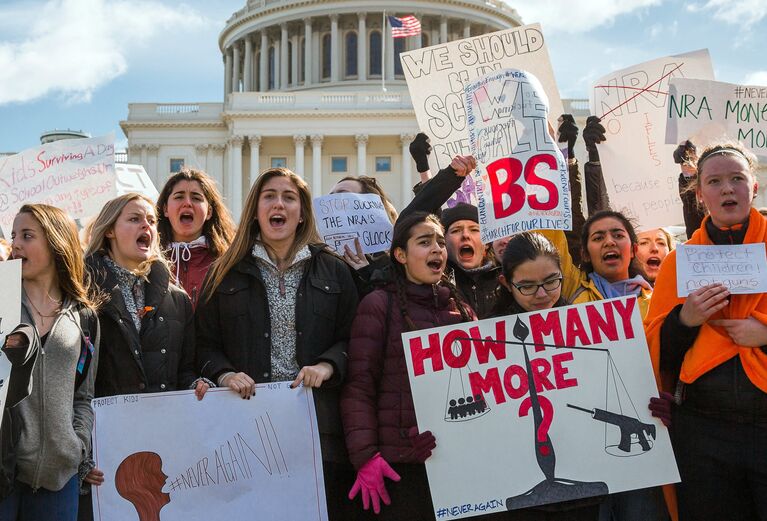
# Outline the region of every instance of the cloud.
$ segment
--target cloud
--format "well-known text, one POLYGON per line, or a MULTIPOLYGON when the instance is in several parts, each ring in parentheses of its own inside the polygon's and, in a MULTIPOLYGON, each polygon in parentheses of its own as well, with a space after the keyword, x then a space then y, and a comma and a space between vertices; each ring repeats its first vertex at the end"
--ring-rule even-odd
POLYGON ((15 102, 26 102, 52 95, 61 95, 70 103, 89 102, 94 91, 128 71, 130 53, 159 41, 161 36, 178 33, 173 29, 180 28, 186 31, 209 23, 195 11, 186 6, 170 7, 153 0, 49 0, 44 2, 28 3, 24 2, 0 8, 0 20, 14 20, 20 24, 28 24, 13 31, 3 31, 0 41, 0 105, 15 102))
POLYGON ((590 0, 586 2, 574 2, 567 0, 519 0, 513 4, 526 24, 540 22, 543 28, 548 32, 558 31, 570 33, 577 33, 586 32, 594 28, 612 23, 615 18, 649 7, 662 4, 662 0, 627 0, 619 2, 612 0, 590 0))
POLYGON ((756 71, 748 74, 745 78, 742 83, 746 85, 750 85, 767 86, 767 70, 763 70, 761 71, 756 71))
POLYGON ((767 16, 767 0, 740 0, 736 2, 729 0, 707 0, 705 4, 690 4, 686 6, 689 11, 707 11, 712 12, 715 19, 731 24, 749 28, 767 16))

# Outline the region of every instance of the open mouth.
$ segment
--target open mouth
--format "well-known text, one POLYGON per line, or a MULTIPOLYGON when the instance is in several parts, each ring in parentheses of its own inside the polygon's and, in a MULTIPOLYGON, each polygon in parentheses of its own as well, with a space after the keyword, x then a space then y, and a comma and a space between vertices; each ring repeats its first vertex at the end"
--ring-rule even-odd
POLYGON ((151 246, 151 235, 145 232, 138 238, 136 242, 139 248, 143 250, 148 250, 151 246))
POLYGON ((427 265, 432 271, 436 272, 440 272, 442 269, 442 264, 443 264, 441 260, 432 260, 427 262, 427 265))
POLYGON ((620 255, 616 252, 609 252, 605 254, 604 254, 602 258, 603 261, 609 263, 616 262, 620 260, 620 255))
POLYGON ((192 224, 194 220, 194 215, 190 212, 183 212, 179 217, 180 222, 183 224, 192 224))
POLYGON ((659 268, 661 264, 661 259, 657 257, 651 257, 647 259, 646 264, 650 267, 655 268, 659 268))
POLYGON ((467 261, 473 259, 475 252, 474 248, 470 245, 462 245, 459 249, 458 256, 460 260, 467 261))
POLYGON ((272 227, 281 227, 285 225, 287 221, 284 215, 274 215, 269 218, 269 222, 272 227))
POLYGON ((737 206, 737 201, 731 200, 726 200, 728 201, 724 201, 721 206, 726 208, 733 207, 737 206))

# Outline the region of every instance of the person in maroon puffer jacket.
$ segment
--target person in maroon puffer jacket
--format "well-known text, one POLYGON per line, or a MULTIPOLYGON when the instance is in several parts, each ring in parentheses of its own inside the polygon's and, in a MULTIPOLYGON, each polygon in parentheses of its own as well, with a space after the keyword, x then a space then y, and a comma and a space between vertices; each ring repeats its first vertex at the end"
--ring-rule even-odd
POLYGON ((202 283, 212 263, 225 252, 234 236, 235 226, 218 190, 213 179, 203 171, 186 168, 169 177, 157 200, 158 229, 161 248, 170 262, 175 281, 186 291, 195 309, 202 289, 202 283))
POLYGON ((352 328, 348 354, 348 377, 341 396, 341 410, 346 442, 351 462, 357 470, 357 480, 350 493, 351 500, 361 491, 364 508, 368 509, 371 499, 376 513, 380 511, 379 497, 389 506, 380 513, 380 519, 415 520, 434 519, 434 511, 430 497, 424 462, 435 446, 435 440, 429 431, 418 434, 416 419, 401 338, 403 332, 447 325, 475 320, 474 312, 457 297, 457 292, 444 276, 447 254, 443 228, 436 216, 423 212, 414 212, 395 223, 391 251, 391 259, 394 282, 367 295, 360 304, 352 328), (389 485, 389 494, 384 485, 384 476, 399 482, 389 485))

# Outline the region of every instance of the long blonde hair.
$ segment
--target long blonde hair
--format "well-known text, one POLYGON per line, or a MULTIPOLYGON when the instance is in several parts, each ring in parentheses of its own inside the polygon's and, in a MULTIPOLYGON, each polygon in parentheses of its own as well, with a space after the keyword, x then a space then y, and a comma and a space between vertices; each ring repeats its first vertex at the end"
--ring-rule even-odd
POLYGON ((95 309, 98 304, 97 294, 88 282, 88 277, 85 267, 75 222, 62 210, 56 207, 44 204, 24 204, 17 213, 26 213, 32 215, 40 225, 44 232, 47 243, 53 256, 58 285, 62 292, 74 301, 91 308, 95 309))
POLYGON ((203 289, 203 301, 209 300, 213 293, 220 284, 227 273, 250 252, 255 243, 259 243, 272 253, 272 249, 260 240, 260 227, 257 219, 259 198, 265 184, 275 177, 284 177, 290 180, 297 190, 301 206, 301 219, 296 230, 295 238, 288 252, 286 261, 292 261, 298 251, 305 246, 316 243, 323 243, 316 228, 310 189, 304 180, 287 168, 272 168, 265 171, 257 178, 248 195, 240 221, 240 225, 228 250, 212 264, 203 289))
MULTIPOLYGON (((112 247, 111 240, 105 235, 113 229, 117 220, 128 203, 135 200, 142 200, 148 203, 155 212, 155 203, 144 195, 137 193, 127 193, 107 202, 94 221, 91 233, 91 238, 84 256, 88 257, 96 253, 110 255, 112 247)), ((134 271, 134 275, 147 276, 154 262, 160 262, 168 266, 161 252, 159 244, 159 234, 155 233, 150 249, 151 255, 149 259, 140 264, 139 268, 134 271)))

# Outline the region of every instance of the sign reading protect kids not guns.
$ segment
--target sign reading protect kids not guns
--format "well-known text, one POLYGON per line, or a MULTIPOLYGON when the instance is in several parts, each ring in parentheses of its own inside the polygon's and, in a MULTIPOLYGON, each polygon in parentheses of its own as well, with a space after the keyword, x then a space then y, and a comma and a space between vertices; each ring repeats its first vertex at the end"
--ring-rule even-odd
MULTIPOLYGON (((429 135, 433 151, 430 157, 430 164, 433 174, 448 166, 456 154, 470 155, 467 120, 464 105, 464 86, 485 74, 501 69, 514 68, 526 70, 535 74, 542 84, 550 100, 553 114, 552 126, 563 110, 543 33, 539 24, 532 24, 401 53, 400 58, 418 123, 421 130, 429 135)), ((472 178, 468 176, 462 186, 447 204, 452 207, 458 202, 477 203, 472 178)))
POLYGON ((571 230, 570 186, 567 167, 564 158, 548 132, 548 99, 538 79, 528 72, 512 69, 508 69, 487 75, 466 86, 466 110, 471 150, 478 163, 474 175, 482 243, 486 243, 521 232, 540 229, 571 230))
POLYGON ((647 404, 657 391, 636 298, 628 297, 406 333, 403 342, 419 429, 432 431, 438 444, 426 465, 436 519, 454 519, 659 485, 679 481, 668 432, 661 422, 651 416, 647 404))
POLYGON ((17 154, 0 159, 0 226, 5 236, 9 237, 14 217, 20 207, 28 203, 43 203, 59 207, 75 219, 96 215, 107 201, 116 196, 114 162, 114 133, 95 138, 62 140, 26 150, 17 154))
POLYGON ((679 166, 674 163, 673 155, 676 145, 665 144, 666 116, 669 100, 669 81, 679 77, 713 79, 712 64, 707 50, 703 50, 655 59, 614 72, 597 80, 590 93, 590 109, 592 114, 601 118, 606 131, 606 141, 598 146, 599 155, 612 208, 636 220, 641 228, 650 228, 683 222, 682 203, 678 193, 679 166))

